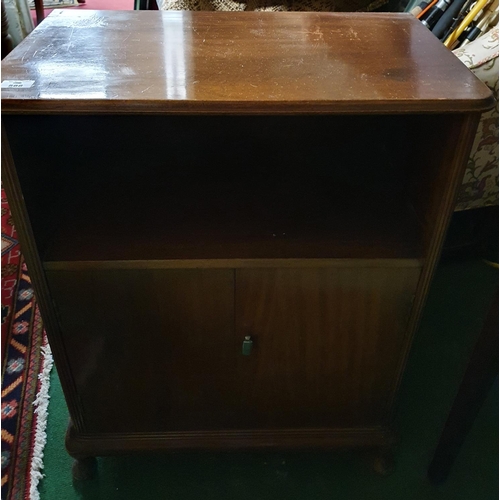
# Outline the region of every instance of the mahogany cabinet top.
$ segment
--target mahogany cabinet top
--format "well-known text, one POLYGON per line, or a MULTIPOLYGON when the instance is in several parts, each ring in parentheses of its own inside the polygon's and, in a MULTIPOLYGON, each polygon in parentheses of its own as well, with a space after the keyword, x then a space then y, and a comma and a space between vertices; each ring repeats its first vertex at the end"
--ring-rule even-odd
POLYGON ((56 10, 2 62, 2 104, 4 113, 365 113, 427 113, 480 111, 492 107, 492 93, 417 20, 406 14, 324 13, 258 13, 56 10), (27 81, 22 88, 5 88, 10 81, 27 81))

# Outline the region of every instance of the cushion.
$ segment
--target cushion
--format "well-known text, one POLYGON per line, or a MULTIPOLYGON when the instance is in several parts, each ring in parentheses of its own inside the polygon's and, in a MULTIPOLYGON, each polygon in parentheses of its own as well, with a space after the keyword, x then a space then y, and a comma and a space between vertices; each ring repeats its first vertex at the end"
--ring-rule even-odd
POLYGON ((498 25, 488 32, 469 44, 454 51, 455 55, 481 80, 492 90, 496 98, 495 108, 483 114, 479 124, 459 196, 456 210, 462 210, 498 204, 499 198, 499 128, 498 121, 499 113, 498 106, 499 84, 499 36, 498 25))

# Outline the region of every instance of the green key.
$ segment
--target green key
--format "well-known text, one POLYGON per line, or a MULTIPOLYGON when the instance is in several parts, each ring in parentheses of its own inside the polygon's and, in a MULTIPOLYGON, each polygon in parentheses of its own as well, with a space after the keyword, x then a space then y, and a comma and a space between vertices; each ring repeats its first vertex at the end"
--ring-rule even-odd
POLYGON ((247 335, 244 340, 242 344, 242 354, 246 356, 249 356, 251 353, 253 345, 253 341, 251 340, 251 336, 247 335))

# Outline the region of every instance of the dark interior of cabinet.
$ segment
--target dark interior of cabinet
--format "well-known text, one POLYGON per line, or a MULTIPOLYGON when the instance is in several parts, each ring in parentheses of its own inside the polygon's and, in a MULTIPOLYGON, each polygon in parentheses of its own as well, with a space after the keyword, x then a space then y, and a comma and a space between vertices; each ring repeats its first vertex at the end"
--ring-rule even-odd
POLYGON ((423 257, 422 218, 412 206, 408 185, 433 151, 425 151, 425 145, 412 140, 423 129, 436 130, 445 125, 447 118, 426 116, 108 116, 7 116, 4 121, 39 251, 45 261, 212 258, 360 258, 423 257))

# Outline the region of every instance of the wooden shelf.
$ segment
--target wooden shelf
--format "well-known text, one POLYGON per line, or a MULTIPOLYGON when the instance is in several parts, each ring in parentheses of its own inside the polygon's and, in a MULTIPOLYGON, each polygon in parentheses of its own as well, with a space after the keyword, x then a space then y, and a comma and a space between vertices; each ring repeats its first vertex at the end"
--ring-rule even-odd
POLYGON ((51 240, 43 261, 211 259, 346 258, 416 258, 422 255, 420 233, 416 218, 402 195, 334 188, 317 184, 301 185, 275 181, 272 185, 262 186, 215 182, 211 184, 193 185, 168 189, 163 185, 154 185, 145 181, 142 185, 97 187, 61 211, 65 214, 51 240))

